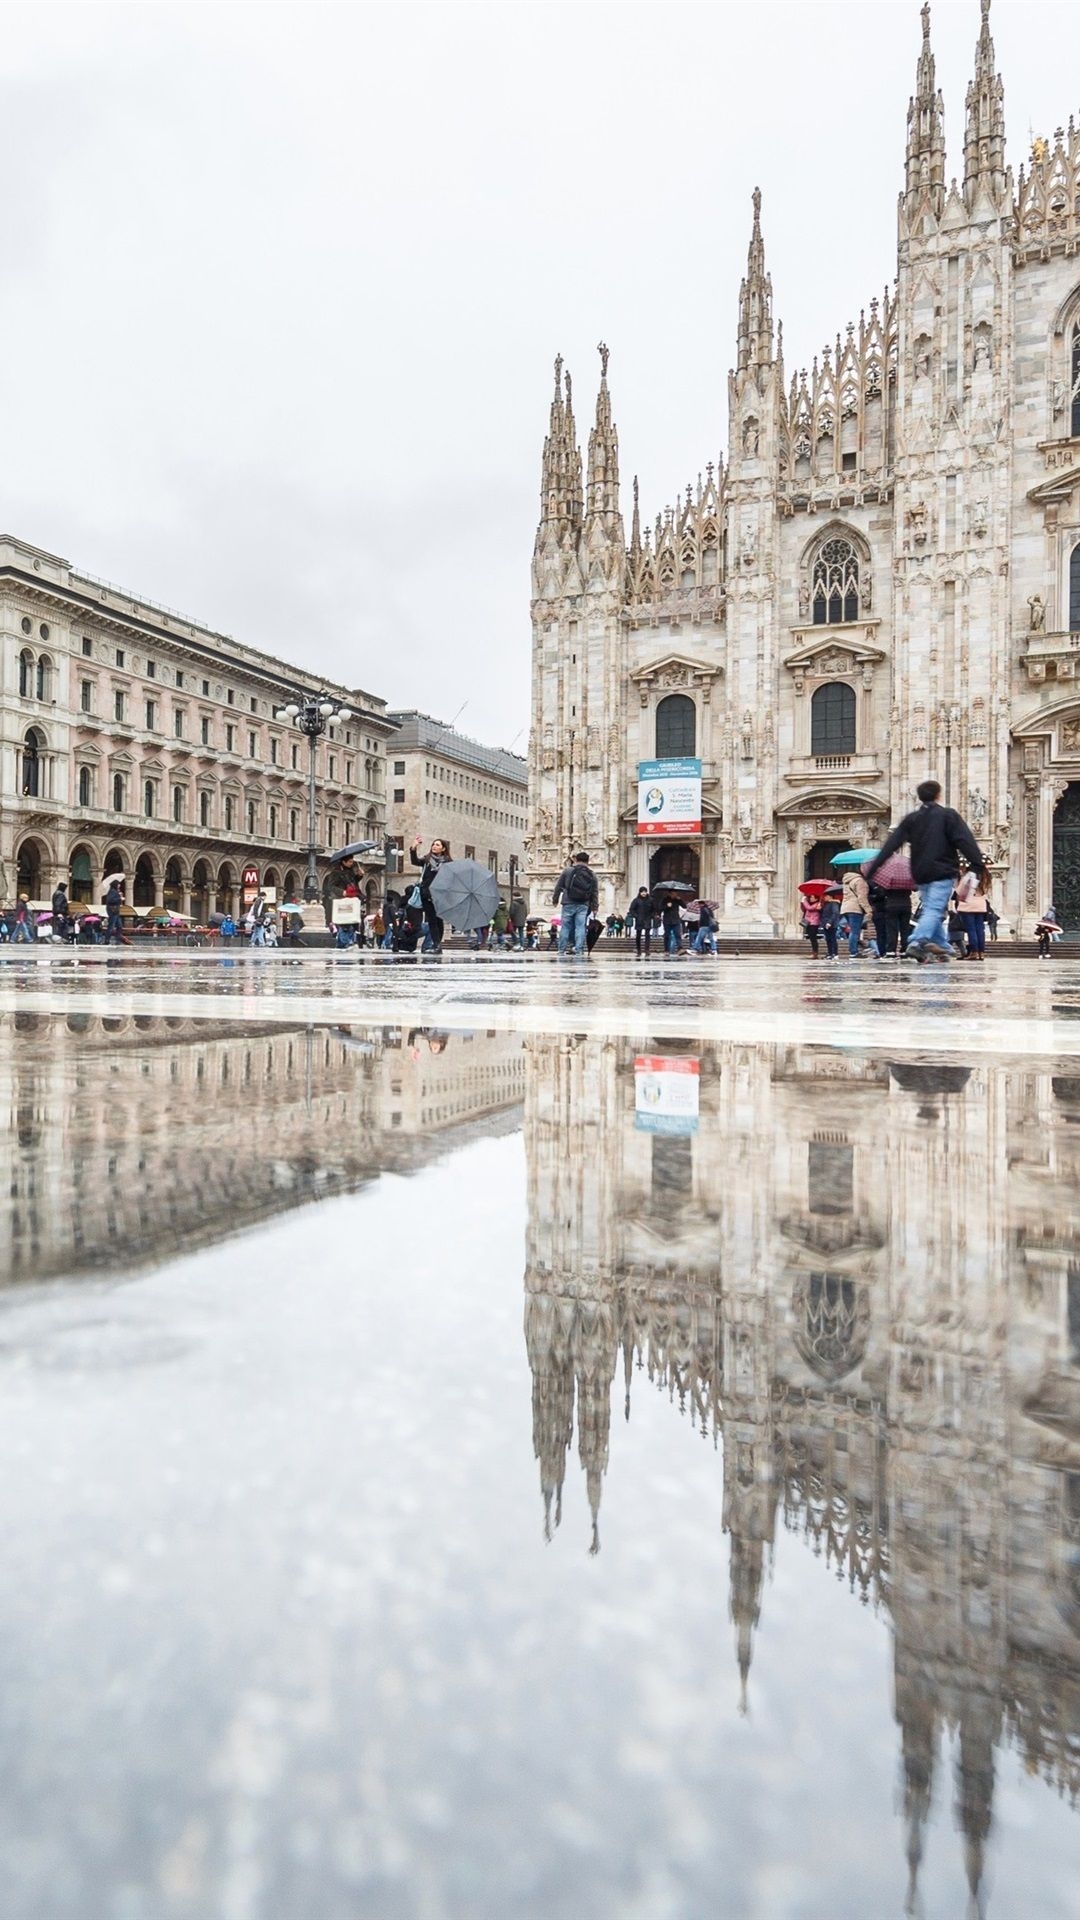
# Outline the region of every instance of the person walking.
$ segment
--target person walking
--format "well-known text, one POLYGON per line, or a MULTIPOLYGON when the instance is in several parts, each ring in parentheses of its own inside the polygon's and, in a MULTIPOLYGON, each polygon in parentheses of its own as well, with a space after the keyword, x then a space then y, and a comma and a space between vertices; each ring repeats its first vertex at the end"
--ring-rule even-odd
POLYGON ((698 930, 692 943, 692 951, 700 956, 707 952, 715 956, 717 950, 716 941, 717 919, 714 911, 707 902, 701 901, 699 905, 699 917, 698 930))
POLYGON ((14 925, 11 937, 12 944, 19 943, 32 944, 36 937, 28 903, 28 895, 22 893, 18 898, 15 910, 14 925))
POLYGON ((989 909, 990 876, 985 866, 978 870, 970 867, 962 876, 956 889, 956 904, 966 932, 966 959, 985 962, 986 923, 989 909))
POLYGON ((848 924, 848 957, 858 957, 863 925, 870 913, 869 891, 866 880, 858 869, 849 869, 844 875, 843 886, 842 910, 848 924))
POLYGON ((1052 941, 1060 936, 1063 930, 1058 922, 1054 905, 1051 904, 1037 923, 1035 929, 1039 959, 1049 959, 1052 941))
POLYGON ((958 812, 940 804, 941 786, 936 780, 923 781, 917 788, 919 807, 911 812, 892 830, 866 871, 868 885, 886 859, 906 843, 910 850, 911 870, 921 898, 920 915, 908 943, 908 953, 922 963, 929 957, 946 961, 953 956, 942 924, 959 877, 960 855, 977 871, 984 869, 984 858, 970 830, 958 812))
POLYGON ((508 909, 500 896, 499 903, 494 913, 491 925, 491 944, 500 949, 506 946, 506 938, 509 921, 508 909))
POLYGON ((106 910, 106 943, 122 944, 121 909, 123 905, 123 892, 119 880, 113 877, 102 900, 106 910))
POLYGON ((665 956, 670 957, 683 954, 682 919, 681 910, 677 898, 670 895, 665 898, 661 916, 664 936, 665 956))
POLYGON ((591 871, 588 852, 577 853, 561 874, 552 894, 553 905, 562 903, 558 942, 559 956, 566 956, 572 939, 575 957, 585 957, 587 931, 590 918, 598 909, 599 892, 596 877, 591 871))
POLYGON ((512 946, 520 950, 525 947, 525 930, 528 916, 525 901, 520 894, 514 893, 511 898, 508 915, 511 932, 512 946))
POLYGON ((820 914, 820 926, 825 939, 827 958, 831 961, 838 960, 838 936, 843 888, 837 885, 828 891, 821 903, 820 914))
POLYGON ((647 887, 642 886, 629 905, 625 918, 627 929, 633 929, 635 936, 635 958, 641 959, 643 942, 646 959, 650 956, 653 909, 651 896, 647 887))
POLYGON ((70 910, 65 883, 60 881, 54 891, 51 902, 52 912, 51 928, 54 939, 67 940, 71 933, 70 910))
POLYGON ((800 908, 804 934, 808 938, 811 948, 811 958, 816 961, 819 957, 819 941, 821 929, 821 906, 818 896, 800 895, 800 908))
POLYGON ((223 944, 231 945, 236 935, 236 923, 231 912, 226 911, 221 920, 219 928, 219 936, 223 944))
POLYGON ((907 889, 884 889, 883 893, 884 901, 884 944, 881 957, 900 959, 907 953, 911 929, 911 891, 907 889))
POLYGON ((255 947, 266 947, 267 903, 261 889, 256 895, 249 913, 250 929, 250 946, 255 947))
POLYGON ((431 951, 438 955, 442 953, 444 933, 444 923, 434 907, 430 891, 433 880, 441 867, 451 860, 450 844, 439 837, 431 841, 427 856, 419 856, 420 840, 416 839, 410 848, 412 865, 422 870, 419 883, 420 903, 432 943, 431 951))

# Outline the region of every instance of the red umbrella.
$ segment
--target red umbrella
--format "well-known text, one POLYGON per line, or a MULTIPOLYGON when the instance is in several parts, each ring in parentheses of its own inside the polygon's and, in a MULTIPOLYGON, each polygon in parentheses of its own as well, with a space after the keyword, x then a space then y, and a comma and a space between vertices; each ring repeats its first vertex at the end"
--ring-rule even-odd
POLYGON ((835 882, 828 879, 812 879, 799 884, 798 892, 812 898, 821 898, 834 887, 835 882))
MULTIPOLYGON (((884 889, 901 891, 913 889, 916 885, 908 856, 898 852, 889 856, 876 871, 873 877, 874 883, 884 889)), ((871 862, 865 862, 862 868, 864 875, 871 862)))

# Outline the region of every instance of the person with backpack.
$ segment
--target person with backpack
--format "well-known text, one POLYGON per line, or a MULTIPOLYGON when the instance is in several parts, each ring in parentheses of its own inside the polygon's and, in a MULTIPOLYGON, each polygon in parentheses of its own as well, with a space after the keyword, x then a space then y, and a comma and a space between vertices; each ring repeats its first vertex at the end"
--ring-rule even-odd
POLYGON ((920 915, 908 943, 908 954, 921 963, 927 960, 950 961, 954 954, 942 925, 959 877, 961 855, 976 873, 985 869, 985 860, 970 830, 958 812, 940 804, 941 785, 936 780, 926 780, 917 787, 918 808, 907 815, 887 837, 884 844, 866 869, 868 886, 885 860, 905 843, 909 845, 911 869, 921 900, 920 915))
POLYGON ((122 944, 121 909, 123 905, 123 892, 118 879, 113 877, 103 899, 107 917, 106 930, 106 943, 122 944))
POLYGON ((700 956, 707 952, 716 955, 717 920, 715 912, 707 902, 701 901, 699 905, 699 915, 698 930, 692 944, 692 951, 700 956))
POLYGON ((52 910, 51 929, 54 939, 67 940, 71 934, 70 910, 65 884, 61 881, 57 885, 52 897, 51 906, 52 910))
POLYGON ((590 916, 598 910, 598 883, 589 866, 589 854, 583 851, 577 853, 561 874, 553 892, 553 904, 562 903, 558 945, 560 956, 566 956, 573 937, 575 957, 585 957, 587 930, 590 916))

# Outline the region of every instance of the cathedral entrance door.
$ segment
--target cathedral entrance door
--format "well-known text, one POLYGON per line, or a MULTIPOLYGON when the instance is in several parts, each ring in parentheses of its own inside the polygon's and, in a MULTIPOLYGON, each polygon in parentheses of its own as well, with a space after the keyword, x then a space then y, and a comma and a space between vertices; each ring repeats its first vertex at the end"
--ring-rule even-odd
POLYGON ((698 849, 692 845, 682 843, 662 846, 652 855, 649 865, 649 876, 650 888, 661 886, 666 882, 683 881, 692 884, 696 893, 699 883, 700 863, 698 849))
MULTIPOLYGON (((1068 931, 1080 931, 1080 782, 1070 782, 1056 807, 1053 822, 1053 901, 1060 924, 1068 931)), ((1037 909, 1042 913, 1047 903, 1039 900, 1037 909)))
POLYGON ((849 849, 851 844, 849 840, 821 840, 815 842, 806 853, 804 864, 804 880, 817 879, 834 879, 838 876, 830 863, 834 856, 849 849))

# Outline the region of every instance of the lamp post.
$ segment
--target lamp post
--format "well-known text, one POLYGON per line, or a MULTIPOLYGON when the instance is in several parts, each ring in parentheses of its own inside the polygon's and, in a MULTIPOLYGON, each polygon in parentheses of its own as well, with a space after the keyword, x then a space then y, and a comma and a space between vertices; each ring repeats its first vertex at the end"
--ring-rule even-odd
POLYGON ((316 826, 316 760, 318 740, 333 721, 350 719, 352 711, 348 706, 340 706, 324 692, 301 696, 276 711, 276 718, 291 720, 309 739, 308 835, 307 870, 305 881, 305 903, 309 906, 320 900, 316 861, 317 849, 316 826))

